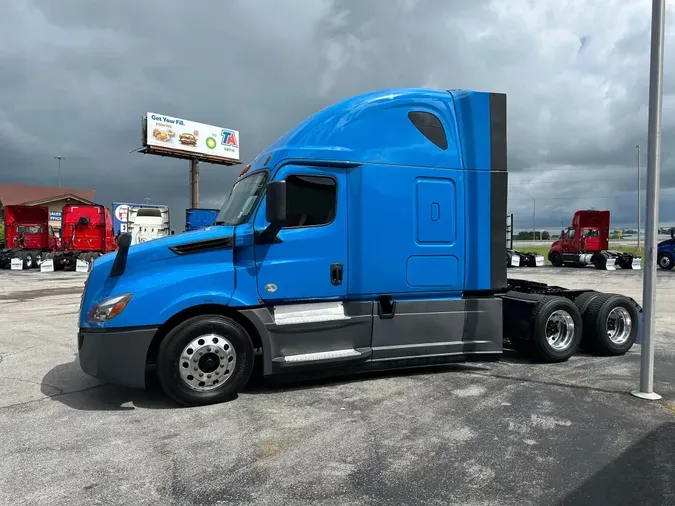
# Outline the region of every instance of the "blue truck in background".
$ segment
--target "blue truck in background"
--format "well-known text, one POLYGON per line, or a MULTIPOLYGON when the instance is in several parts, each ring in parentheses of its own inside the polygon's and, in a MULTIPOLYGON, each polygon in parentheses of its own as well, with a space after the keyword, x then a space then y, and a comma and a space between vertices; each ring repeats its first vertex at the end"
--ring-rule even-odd
POLYGON ((210 226, 214 225, 219 209, 191 208, 186 209, 185 231, 199 230, 210 226))
POLYGON ((657 260, 659 267, 663 270, 672 270, 675 265, 675 227, 669 230, 671 238, 658 243, 657 256, 657 260))
POLYGON ((131 246, 128 234, 120 235, 118 252, 99 258, 88 275, 79 315, 78 354, 82 371, 108 382, 144 389, 148 372, 153 370, 166 394, 187 407, 231 400, 246 386, 258 355, 264 376, 305 377, 476 360, 499 360, 506 342, 540 362, 563 362, 582 346, 600 355, 622 355, 630 349, 637 336, 642 308, 630 297, 587 290, 572 290, 529 281, 507 279, 505 219, 507 212, 507 107, 505 94, 471 91, 406 88, 369 92, 329 106, 288 131, 244 168, 212 227, 131 246))

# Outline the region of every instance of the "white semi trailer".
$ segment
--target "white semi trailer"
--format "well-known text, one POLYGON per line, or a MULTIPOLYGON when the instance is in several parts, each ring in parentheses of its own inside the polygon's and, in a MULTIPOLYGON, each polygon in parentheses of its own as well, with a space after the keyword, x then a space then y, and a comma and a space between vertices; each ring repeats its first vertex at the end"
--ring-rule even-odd
POLYGON ((154 207, 130 207, 128 217, 128 231, 131 235, 131 244, 138 244, 162 237, 170 236, 170 215, 168 206, 156 206, 154 207))

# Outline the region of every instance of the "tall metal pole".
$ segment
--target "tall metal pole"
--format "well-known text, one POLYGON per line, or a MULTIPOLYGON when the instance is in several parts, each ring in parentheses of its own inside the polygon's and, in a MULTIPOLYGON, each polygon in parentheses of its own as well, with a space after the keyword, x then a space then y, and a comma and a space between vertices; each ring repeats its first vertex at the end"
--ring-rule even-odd
POLYGON ((643 281, 643 311, 644 323, 641 356, 640 379, 640 390, 631 392, 634 396, 649 400, 656 400, 662 397, 653 391, 654 361, 655 292, 656 270, 656 261, 660 174, 660 166, 662 122, 663 67, 665 0, 653 0, 652 7, 650 77, 648 138, 646 222, 645 254, 646 264, 643 281))
POLYGON ((537 241, 536 240, 536 199, 533 198, 533 240, 537 241))
POLYGON ((191 208, 199 208, 199 163, 197 159, 192 159, 190 167, 190 177, 191 199, 191 208))
POLYGON ((53 158, 58 160, 58 164, 59 184, 59 188, 63 187, 62 186, 61 169, 61 161, 65 159, 65 157, 61 156, 56 156, 53 158))
POLYGON ((638 145, 636 146, 637 150, 637 247, 639 251, 640 245, 640 146, 638 145))

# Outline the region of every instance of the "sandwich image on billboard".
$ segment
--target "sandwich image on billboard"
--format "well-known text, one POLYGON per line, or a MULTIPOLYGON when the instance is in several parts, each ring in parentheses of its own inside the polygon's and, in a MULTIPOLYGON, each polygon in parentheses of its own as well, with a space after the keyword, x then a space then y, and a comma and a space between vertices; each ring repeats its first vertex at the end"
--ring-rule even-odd
POLYGON ((210 125, 155 113, 148 112, 146 117, 145 134, 145 146, 152 150, 189 158, 220 159, 225 161, 240 162, 239 145, 239 131, 227 128, 210 125))

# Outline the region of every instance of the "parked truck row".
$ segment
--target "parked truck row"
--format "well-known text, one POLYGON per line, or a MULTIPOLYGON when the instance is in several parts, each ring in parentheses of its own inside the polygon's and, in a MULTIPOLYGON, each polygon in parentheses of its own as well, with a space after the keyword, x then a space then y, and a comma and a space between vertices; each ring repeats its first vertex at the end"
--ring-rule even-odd
MULTIPOLYGON (((132 244, 139 244, 171 235, 169 210, 168 206, 126 205, 113 205, 116 221, 111 212, 105 206, 70 204, 62 208, 62 225, 60 231, 55 231, 49 224, 49 207, 43 206, 9 205, 4 208, 5 218, 5 245, 0 248, 0 269, 26 270, 41 267, 45 270, 60 270, 77 268, 78 263, 87 270, 100 255, 117 250, 116 239, 120 233, 130 233, 132 244)), ((187 209, 185 231, 204 229, 215 222, 218 210, 212 209, 187 209)))
POLYGON ((49 225, 49 207, 42 206, 9 205, 4 208, 6 247, 0 251, 0 268, 9 268, 23 270, 39 267, 49 260, 54 271, 76 267, 78 260, 90 264, 99 256, 117 249, 112 229, 112 222, 109 211, 105 206, 69 204, 62 208, 62 227, 58 234, 49 225))

